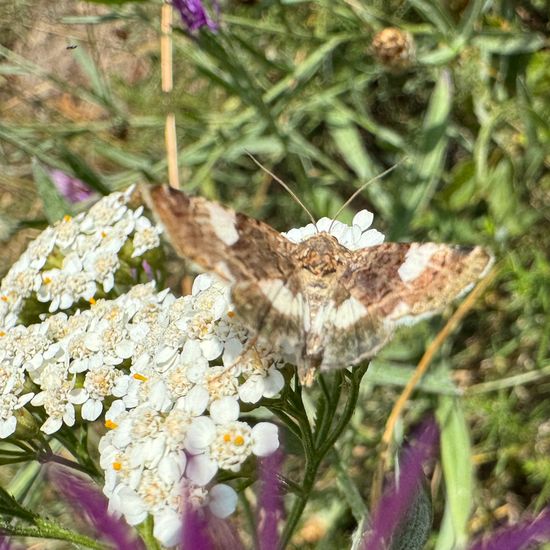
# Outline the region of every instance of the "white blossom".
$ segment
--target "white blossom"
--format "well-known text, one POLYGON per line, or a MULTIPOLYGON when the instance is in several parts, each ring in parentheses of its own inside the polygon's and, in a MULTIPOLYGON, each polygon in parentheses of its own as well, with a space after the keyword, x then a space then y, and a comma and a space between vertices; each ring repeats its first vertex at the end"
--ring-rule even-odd
POLYGON ((311 224, 301 228, 295 228, 285 233, 281 234, 294 243, 299 243, 305 241, 310 237, 321 232, 327 232, 335 237, 340 244, 351 250, 357 250, 362 248, 381 244, 384 240, 384 235, 375 229, 369 229, 374 218, 373 214, 366 210, 362 210, 354 216, 351 227, 341 222, 325 217, 317 221, 315 225, 311 224))

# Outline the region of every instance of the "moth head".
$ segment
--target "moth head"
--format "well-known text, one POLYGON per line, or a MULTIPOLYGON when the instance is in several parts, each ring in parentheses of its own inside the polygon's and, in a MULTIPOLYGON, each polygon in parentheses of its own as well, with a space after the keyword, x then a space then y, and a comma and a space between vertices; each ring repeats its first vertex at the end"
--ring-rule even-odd
POLYGON ((297 258, 302 268, 307 270, 316 275, 321 276, 333 273, 342 265, 349 254, 349 251, 339 243, 335 237, 325 232, 321 232, 310 237, 297 245, 297 258))

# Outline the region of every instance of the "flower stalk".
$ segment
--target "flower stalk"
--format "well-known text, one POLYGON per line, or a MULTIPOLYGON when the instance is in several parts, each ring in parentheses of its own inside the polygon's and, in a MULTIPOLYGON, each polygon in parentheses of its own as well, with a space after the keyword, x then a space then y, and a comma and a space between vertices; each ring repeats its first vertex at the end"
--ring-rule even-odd
POLYGON ((300 403, 301 409, 296 418, 300 433, 300 438, 303 446, 306 464, 304 477, 291 509, 286 520, 286 524, 281 537, 280 548, 285 548, 289 543, 297 527, 315 484, 319 467, 350 421, 357 402, 361 380, 369 365, 365 365, 355 369, 351 372, 345 371, 335 373, 331 391, 322 374, 319 378, 323 391, 323 397, 318 403, 315 416, 317 420, 312 431, 310 421, 305 410, 301 396, 301 386, 297 383, 289 398, 290 404, 295 407, 300 403), (347 398, 341 415, 337 417, 337 410, 344 383, 347 385, 347 398))

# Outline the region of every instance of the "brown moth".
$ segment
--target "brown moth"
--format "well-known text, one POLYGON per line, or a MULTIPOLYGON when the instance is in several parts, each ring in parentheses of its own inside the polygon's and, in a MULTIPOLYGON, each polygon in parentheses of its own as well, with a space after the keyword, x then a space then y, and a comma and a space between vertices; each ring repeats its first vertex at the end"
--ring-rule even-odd
POLYGON ((348 367, 375 355, 389 339, 396 327, 434 315, 446 305, 470 290, 478 279, 487 273, 492 263, 492 255, 480 246, 467 247, 430 243, 386 243, 353 251, 343 246, 328 232, 320 232, 296 245, 267 224, 203 198, 193 198, 166 186, 155 186, 145 191, 148 203, 165 228, 171 242, 178 254, 217 274, 230 285, 235 310, 244 324, 260 339, 280 351, 289 362, 296 365, 302 382, 310 385, 316 371, 348 367))

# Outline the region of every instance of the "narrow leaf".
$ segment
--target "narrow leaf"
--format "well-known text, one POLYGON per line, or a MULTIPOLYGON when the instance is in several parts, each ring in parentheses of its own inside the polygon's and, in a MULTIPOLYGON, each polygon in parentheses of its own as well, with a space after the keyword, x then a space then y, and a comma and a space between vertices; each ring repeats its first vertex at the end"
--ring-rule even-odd
POLYGON ((471 458, 471 447, 468 429, 459 399, 448 397, 441 397, 437 411, 437 417, 441 432, 441 457, 446 489, 450 527, 452 528, 453 547, 460 548, 464 546, 468 539, 467 525, 473 501, 473 468, 471 458))
POLYGON ((48 173, 37 160, 33 158, 32 165, 34 180, 38 192, 42 199, 44 207, 45 214, 50 224, 60 219, 67 214, 73 214, 73 211, 69 203, 62 197, 48 173))

